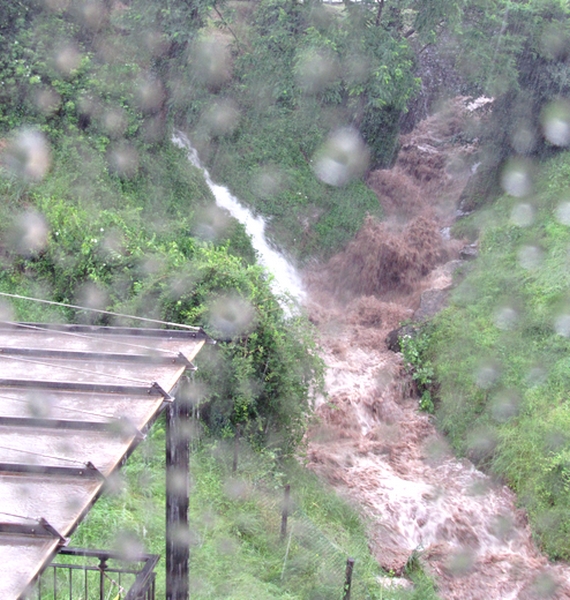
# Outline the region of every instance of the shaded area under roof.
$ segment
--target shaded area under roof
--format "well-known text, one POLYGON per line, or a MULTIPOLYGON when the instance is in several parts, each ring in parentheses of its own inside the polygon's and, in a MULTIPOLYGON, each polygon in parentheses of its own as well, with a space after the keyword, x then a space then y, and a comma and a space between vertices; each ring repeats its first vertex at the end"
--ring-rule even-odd
POLYGON ((201 329, 156 329, 0 322, 0 599, 17 600, 40 572, 47 566, 59 547, 73 531, 100 494, 105 481, 137 444, 171 397, 181 377, 208 338, 201 329))

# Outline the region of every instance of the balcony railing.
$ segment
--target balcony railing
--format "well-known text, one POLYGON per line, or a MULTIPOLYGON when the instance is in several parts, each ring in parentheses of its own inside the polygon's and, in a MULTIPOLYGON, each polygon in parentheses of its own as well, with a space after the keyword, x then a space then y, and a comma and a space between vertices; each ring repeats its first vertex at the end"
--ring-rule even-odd
POLYGON ((31 593, 27 595, 26 600, 155 600, 155 574, 154 569, 159 559, 158 555, 145 554, 127 558, 115 552, 74 548, 63 548, 48 568, 42 573, 31 593))

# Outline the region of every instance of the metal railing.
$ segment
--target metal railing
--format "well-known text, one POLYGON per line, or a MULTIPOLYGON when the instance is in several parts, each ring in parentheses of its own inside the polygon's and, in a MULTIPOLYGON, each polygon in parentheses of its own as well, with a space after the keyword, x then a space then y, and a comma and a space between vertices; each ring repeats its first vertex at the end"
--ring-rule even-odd
POLYGON ((118 553, 100 550, 90 550, 78 548, 63 548, 38 579, 34 588, 27 596, 27 600, 155 600, 155 574, 154 569, 159 559, 158 555, 143 554, 127 558, 118 553))

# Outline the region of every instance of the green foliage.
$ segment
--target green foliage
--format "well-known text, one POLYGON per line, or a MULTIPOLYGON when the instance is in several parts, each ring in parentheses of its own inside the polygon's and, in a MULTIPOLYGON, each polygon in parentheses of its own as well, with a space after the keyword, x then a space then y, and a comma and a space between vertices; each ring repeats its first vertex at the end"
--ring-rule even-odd
MULTIPOLYGON (((466 79, 474 85, 473 93, 482 93, 495 98, 492 114, 483 132, 482 139, 485 149, 481 155, 483 164, 477 179, 480 189, 474 189, 471 197, 487 199, 497 196, 498 171, 509 156, 533 156, 544 157, 563 146, 545 130, 545 119, 555 112, 565 123, 568 118, 568 110, 559 103, 570 91, 570 73, 567 58, 570 47, 570 15, 567 3, 556 0, 535 0, 521 3, 508 0, 497 0, 490 3, 466 3, 463 24, 458 37, 457 67, 466 79)), ((476 201, 470 204, 475 208, 476 201)))
POLYGON ((533 199, 519 200, 503 196, 482 220, 481 255, 454 293, 452 306, 438 316, 425 354, 435 367, 435 378, 439 383, 437 419, 456 449, 486 466, 509 483, 517 493, 521 504, 528 510, 533 528, 542 547, 553 557, 567 559, 570 555, 567 533, 569 529, 568 458, 570 440, 566 432, 570 426, 567 398, 570 382, 568 356, 570 345, 566 323, 570 285, 568 258, 570 234, 565 216, 565 191, 570 180, 570 158, 564 153, 542 164, 533 199), (530 210, 531 220, 520 222, 520 210, 530 210))
MULTIPOLYGON (((27 195, 27 208, 19 208, 17 197, 12 200, 13 225, 5 221, 5 266, 0 279, 4 291, 42 290, 37 295, 80 305, 92 303, 122 312, 205 327, 210 334, 223 342, 204 359, 203 379, 206 389, 203 412, 211 430, 219 434, 240 424, 244 434, 261 444, 269 440, 283 452, 289 452, 303 436, 311 388, 322 379, 322 366, 316 354, 309 323, 302 316, 288 318, 272 293, 265 271, 252 263, 253 254, 242 228, 228 223, 216 233, 216 239, 205 241, 191 235, 202 227, 201 212, 212 200, 182 151, 160 146, 146 152, 138 175, 126 182, 99 170, 94 191, 109 192, 108 208, 76 197, 68 184, 66 171, 57 168, 27 195), (23 248, 17 227, 27 228, 30 218, 45 228, 45 241, 36 249, 23 248), (121 201, 112 200, 113 191, 121 201)), ((54 163, 70 164, 66 151, 54 163)), ((5 181, 6 193, 10 188, 9 181, 5 181)))
POLYGON ((399 341, 401 350, 403 355, 407 371, 411 376, 416 385, 419 396, 419 405, 420 409, 426 412, 433 413, 435 409, 432 396, 432 392, 435 386, 434 377, 434 367, 432 361, 428 359, 426 352, 430 345, 431 325, 424 325, 412 335, 407 334, 402 336, 399 341))
MULTIPOLYGON (((190 555, 191 597, 198 599, 230 597, 237 599, 264 598, 293 599, 341 597, 347 556, 355 558, 352 591, 352 598, 373 600, 436 599, 433 584, 419 568, 409 575, 415 583, 414 591, 381 588, 376 579, 381 573, 369 551, 364 522, 355 510, 295 460, 277 463, 274 453, 253 451, 242 442, 240 446, 237 474, 231 472, 233 445, 207 438, 194 442, 191 463, 192 490, 190 496, 191 551, 190 555), (284 482, 290 482, 292 504, 288 521, 288 534, 285 542, 280 540, 281 507, 284 482)), ((114 548, 126 537, 142 542, 149 552, 163 553, 165 488, 163 480, 164 464, 164 426, 162 420, 153 429, 148 438, 129 459, 122 471, 123 476, 97 503, 72 538, 72 545, 114 548), (141 521, 140 516, 144 511, 146 519, 141 521)), ((164 568, 158 566, 157 596, 164 593, 164 568)))
MULTIPOLYGON (((349 126, 358 130, 368 145, 372 158, 369 166, 387 165, 392 161, 397 144, 398 120, 419 83, 413 75, 413 54, 408 43, 399 33, 373 27, 355 11, 310 4, 299 4, 278 0, 264 0, 255 6, 249 23, 237 23, 243 33, 232 49, 234 54, 232 78, 215 85, 196 76, 187 80, 194 94, 175 106, 192 129, 192 138, 216 179, 227 184, 242 200, 269 218, 269 230, 274 239, 298 258, 305 259, 316 254, 329 254, 348 241, 360 227, 366 214, 379 214, 377 198, 357 179, 341 188, 321 182, 313 171, 315 157, 330 133, 349 126), (232 122, 221 128, 214 116, 232 110, 232 122)), ((195 52, 190 60, 198 60, 195 52)))

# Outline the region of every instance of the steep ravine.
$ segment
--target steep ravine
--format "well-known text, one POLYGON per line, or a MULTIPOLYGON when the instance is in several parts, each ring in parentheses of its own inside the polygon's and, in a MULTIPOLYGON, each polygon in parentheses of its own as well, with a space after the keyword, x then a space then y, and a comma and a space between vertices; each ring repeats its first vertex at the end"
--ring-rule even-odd
POLYGON ((369 183, 378 195, 388 218, 382 224, 369 220, 350 245, 326 265, 305 275, 309 295, 307 306, 311 319, 318 325, 323 356, 327 365, 326 385, 328 394, 315 409, 316 420, 308 435, 309 467, 334 485, 340 493, 355 501, 369 517, 371 548, 382 566, 400 576, 413 551, 420 555, 425 568, 435 576, 441 598, 458 600, 570 598, 570 568, 564 564, 552 564, 535 548, 524 513, 517 509, 513 492, 476 469, 470 462, 454 458, 427 414, 421 413, 400 355, 389 350, 384 339, 402 321, 432 310, 425 299, 438 298, 451 286, 462 243, 449 239, 448 230, 454 219, 457 200, 476 164, 476 125, 485 110, 466 99, 457 99, 449 108, 429 118, 402 139, 402 149, 393 169, 371 173, 369 183))

